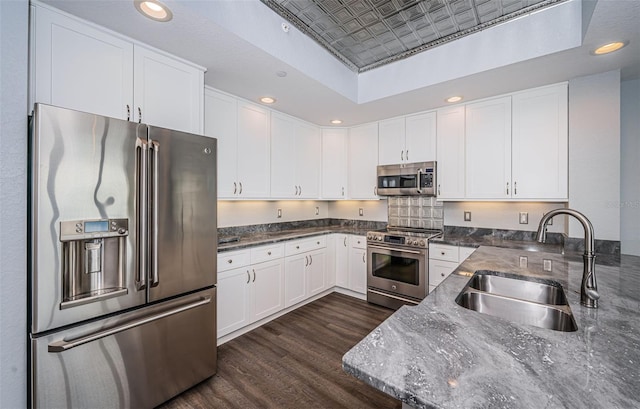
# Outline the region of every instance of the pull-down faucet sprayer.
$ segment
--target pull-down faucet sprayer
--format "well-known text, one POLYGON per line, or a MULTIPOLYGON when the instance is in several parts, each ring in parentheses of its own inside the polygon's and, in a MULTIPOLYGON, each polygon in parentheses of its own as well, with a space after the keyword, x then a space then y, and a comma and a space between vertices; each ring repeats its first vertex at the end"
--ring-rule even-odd
POLYGON ((566 214, 575 217, 582 225, 584 229, 584 244, 585 250, 583 256, 583 273, 581 287, 581 304, 589 308, 597 308, 599 296, 597 288, 595 272, 594 233, 593 226, 586 216, 579 212, 574 210, 561 208, 552 210, 544 215, 541 220, 537 232, 537 242, 544 243, 546 239, 546 232, 547 224, 551 218, 559 214, 566 214))

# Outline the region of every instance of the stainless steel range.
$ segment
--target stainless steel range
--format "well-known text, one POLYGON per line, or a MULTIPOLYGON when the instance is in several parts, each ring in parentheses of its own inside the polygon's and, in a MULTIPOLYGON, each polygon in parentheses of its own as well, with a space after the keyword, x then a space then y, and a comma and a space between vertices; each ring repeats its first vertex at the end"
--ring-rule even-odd
POLYGON ((373 303, 396 309, 404 305, 417 305, 428 293, 428 255, 429 239, 441 236, 443 231, 392 227, 388 226, 386 230, 367 232, 367 301, 373 303))

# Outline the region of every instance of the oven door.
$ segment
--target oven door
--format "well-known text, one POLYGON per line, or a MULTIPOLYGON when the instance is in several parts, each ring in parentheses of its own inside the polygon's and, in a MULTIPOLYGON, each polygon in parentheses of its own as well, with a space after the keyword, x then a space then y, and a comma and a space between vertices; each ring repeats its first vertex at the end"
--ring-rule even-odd
POLYGON ((367 268, 368 272, 367 279, 368 287, 399 295, 419 300, 426 298, 428 286, 427 280, 428 274, 428 249, 401 249, 388 246, 373 244, 368 244, 367 249, 368 259, 367 268))

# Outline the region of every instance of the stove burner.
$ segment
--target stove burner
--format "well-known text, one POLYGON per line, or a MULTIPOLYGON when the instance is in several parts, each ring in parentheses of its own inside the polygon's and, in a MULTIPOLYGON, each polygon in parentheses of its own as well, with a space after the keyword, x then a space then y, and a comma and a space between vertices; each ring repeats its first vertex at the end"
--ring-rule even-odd
POLYGON ((369 244, 380 243, 391 245, 406 247, 428 248, 428 240, 442 235, 442 231, 438 230, 418 229, 392 226, 394 227, 389 226, 385 229, 376 231, 367 232, 367 241, 369 244))

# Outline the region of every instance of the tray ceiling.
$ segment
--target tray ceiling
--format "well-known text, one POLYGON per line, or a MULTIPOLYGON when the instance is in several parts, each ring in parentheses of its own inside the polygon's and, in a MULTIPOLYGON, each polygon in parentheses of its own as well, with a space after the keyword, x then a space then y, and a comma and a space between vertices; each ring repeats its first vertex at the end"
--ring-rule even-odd
POLYGON ((487 28, 491 26, 566 0, 260 0, 293 25, 316 41, 355 72, 363 72, 487 28))

